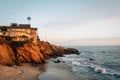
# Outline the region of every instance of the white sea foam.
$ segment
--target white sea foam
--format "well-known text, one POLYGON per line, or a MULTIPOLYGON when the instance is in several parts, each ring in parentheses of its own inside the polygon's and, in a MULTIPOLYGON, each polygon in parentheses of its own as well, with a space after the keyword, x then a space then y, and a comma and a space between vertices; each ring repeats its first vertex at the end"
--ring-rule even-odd
POLYGON ((74 59, 72 57, 71 59, 67 58, 62 58, 63 61, 74 61, 74 59))
POLYGON ((81 66, 82 64, 81 63, 76 61, 72 61, 73 66, 74 65, 81 66))
POLYGON ((94 71, 99 72, 105 74, 107 74, 108 73, 106 69, 105 68, 97 67, 94 69, 94 71))
POLYGON ((108 73, 107 69, 101 67, 96 65, 92 65, 89 67, 93 68, 94 71, 97 72, 101 73, 106 74, 108 73))

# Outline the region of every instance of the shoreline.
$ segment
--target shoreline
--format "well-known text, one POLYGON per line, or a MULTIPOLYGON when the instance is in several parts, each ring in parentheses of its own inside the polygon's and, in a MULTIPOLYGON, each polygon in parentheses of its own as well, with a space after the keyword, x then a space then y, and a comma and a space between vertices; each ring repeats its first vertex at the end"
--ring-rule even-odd
POLYGON ((49 60, 47 65, 46 63, 46 67, 47 67, 45 72, 41 73, 38 77, 38 80, 83 80, 75 76, 70 73, 71 69, 72 68, 64 64, 54 63, 54 62, 50 60, 49 60))
POLYGON ((50 59, 49 59, 46 64, 40 64, 33 66, 31 64, 27 63, 23 63, 22 66, 18 66, 14 65, 12 67, 4 66, 0 65, 0 80, 84 80, 79 78, 78 78, 70 73, 71 69, 72 68, 64 64, 59 63, 55 63, 50 59))

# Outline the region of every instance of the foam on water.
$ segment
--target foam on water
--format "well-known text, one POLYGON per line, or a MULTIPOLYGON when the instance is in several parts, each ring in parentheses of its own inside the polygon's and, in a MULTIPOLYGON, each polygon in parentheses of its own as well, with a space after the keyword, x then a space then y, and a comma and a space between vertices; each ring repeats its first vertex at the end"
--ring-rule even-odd
POLYGON ((62 58, 62 60, 66 62, 70 61, 74 61, 76 59, 71 58, 73 59, 66 58, 62 58))
POLYGON ((91 65, 90 68, 94 69, 92 70, 99 73, 108 74, 108 73, 107 69, 101 67, 96 65, 91 65))
POLYGON ((72 61, 72 65, 74 65, 81 66, 82 64, 81 63, 76 61, 72 61))

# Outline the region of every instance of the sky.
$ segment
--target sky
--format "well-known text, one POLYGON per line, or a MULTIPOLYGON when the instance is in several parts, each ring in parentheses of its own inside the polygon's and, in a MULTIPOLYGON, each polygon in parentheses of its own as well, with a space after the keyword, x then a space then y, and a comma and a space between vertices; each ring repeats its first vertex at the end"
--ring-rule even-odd
POLYGON ((41 40, 48 41, 54 44, 60 45, 71 46, 77 46, 96 45, 120 45, 120 0, 0 0, 0 25, 10 25, 10 23, 26 24, 28 23, 27 18, 27 17, 31 17, 31 19, 30 23, 32 26, 33 27, 37 27, 38 29, 38 34, 41 40))

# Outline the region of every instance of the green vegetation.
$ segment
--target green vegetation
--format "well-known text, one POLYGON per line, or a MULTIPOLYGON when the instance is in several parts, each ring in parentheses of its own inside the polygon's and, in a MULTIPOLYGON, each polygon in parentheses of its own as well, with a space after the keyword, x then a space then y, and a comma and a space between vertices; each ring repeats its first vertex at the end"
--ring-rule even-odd
POLYGON ((7 31, 7 27, 6 26, 2 26, 0 27, 1 31, 7 31))
POLYGON ((7 27, 5 26, 0 26, 0 29, 4 35, 7 31, 7 27))
POLYGON ((12 38, 8 36, 4 38, 8 41, 12 41, 12 38))
POLYGON ((37 37, 37 41, 40 41, 40 39, 38 35, 37 37))
MULTIPOLYGON (((17 47, 23 47, 23 45, 27 43, 31 43, 31 41, 30 40, 22 41, 12 41, 10 37, 8 37, 7 40, 8 45, 11 47, 14 53, 15 59, 15 63, 16 65, 20 65, 20 63, 18 59, 20 56, 19 52, 17 51, 17 47)), ((8 66, 10 66, 9 63, 8 66)))
POLYGON ((9 41, 8 43, 9 45, 12 49, 14 53, 15 59, 15 63, 16 65, 20 65, 19 61, 18 60, 19 55, 20 56, 17 50, 17 47, 16 42, 12 41, 9 41))
POLYGON ((11 25, 9 26, 18 27, 18 23, 11 23, 11 25))

